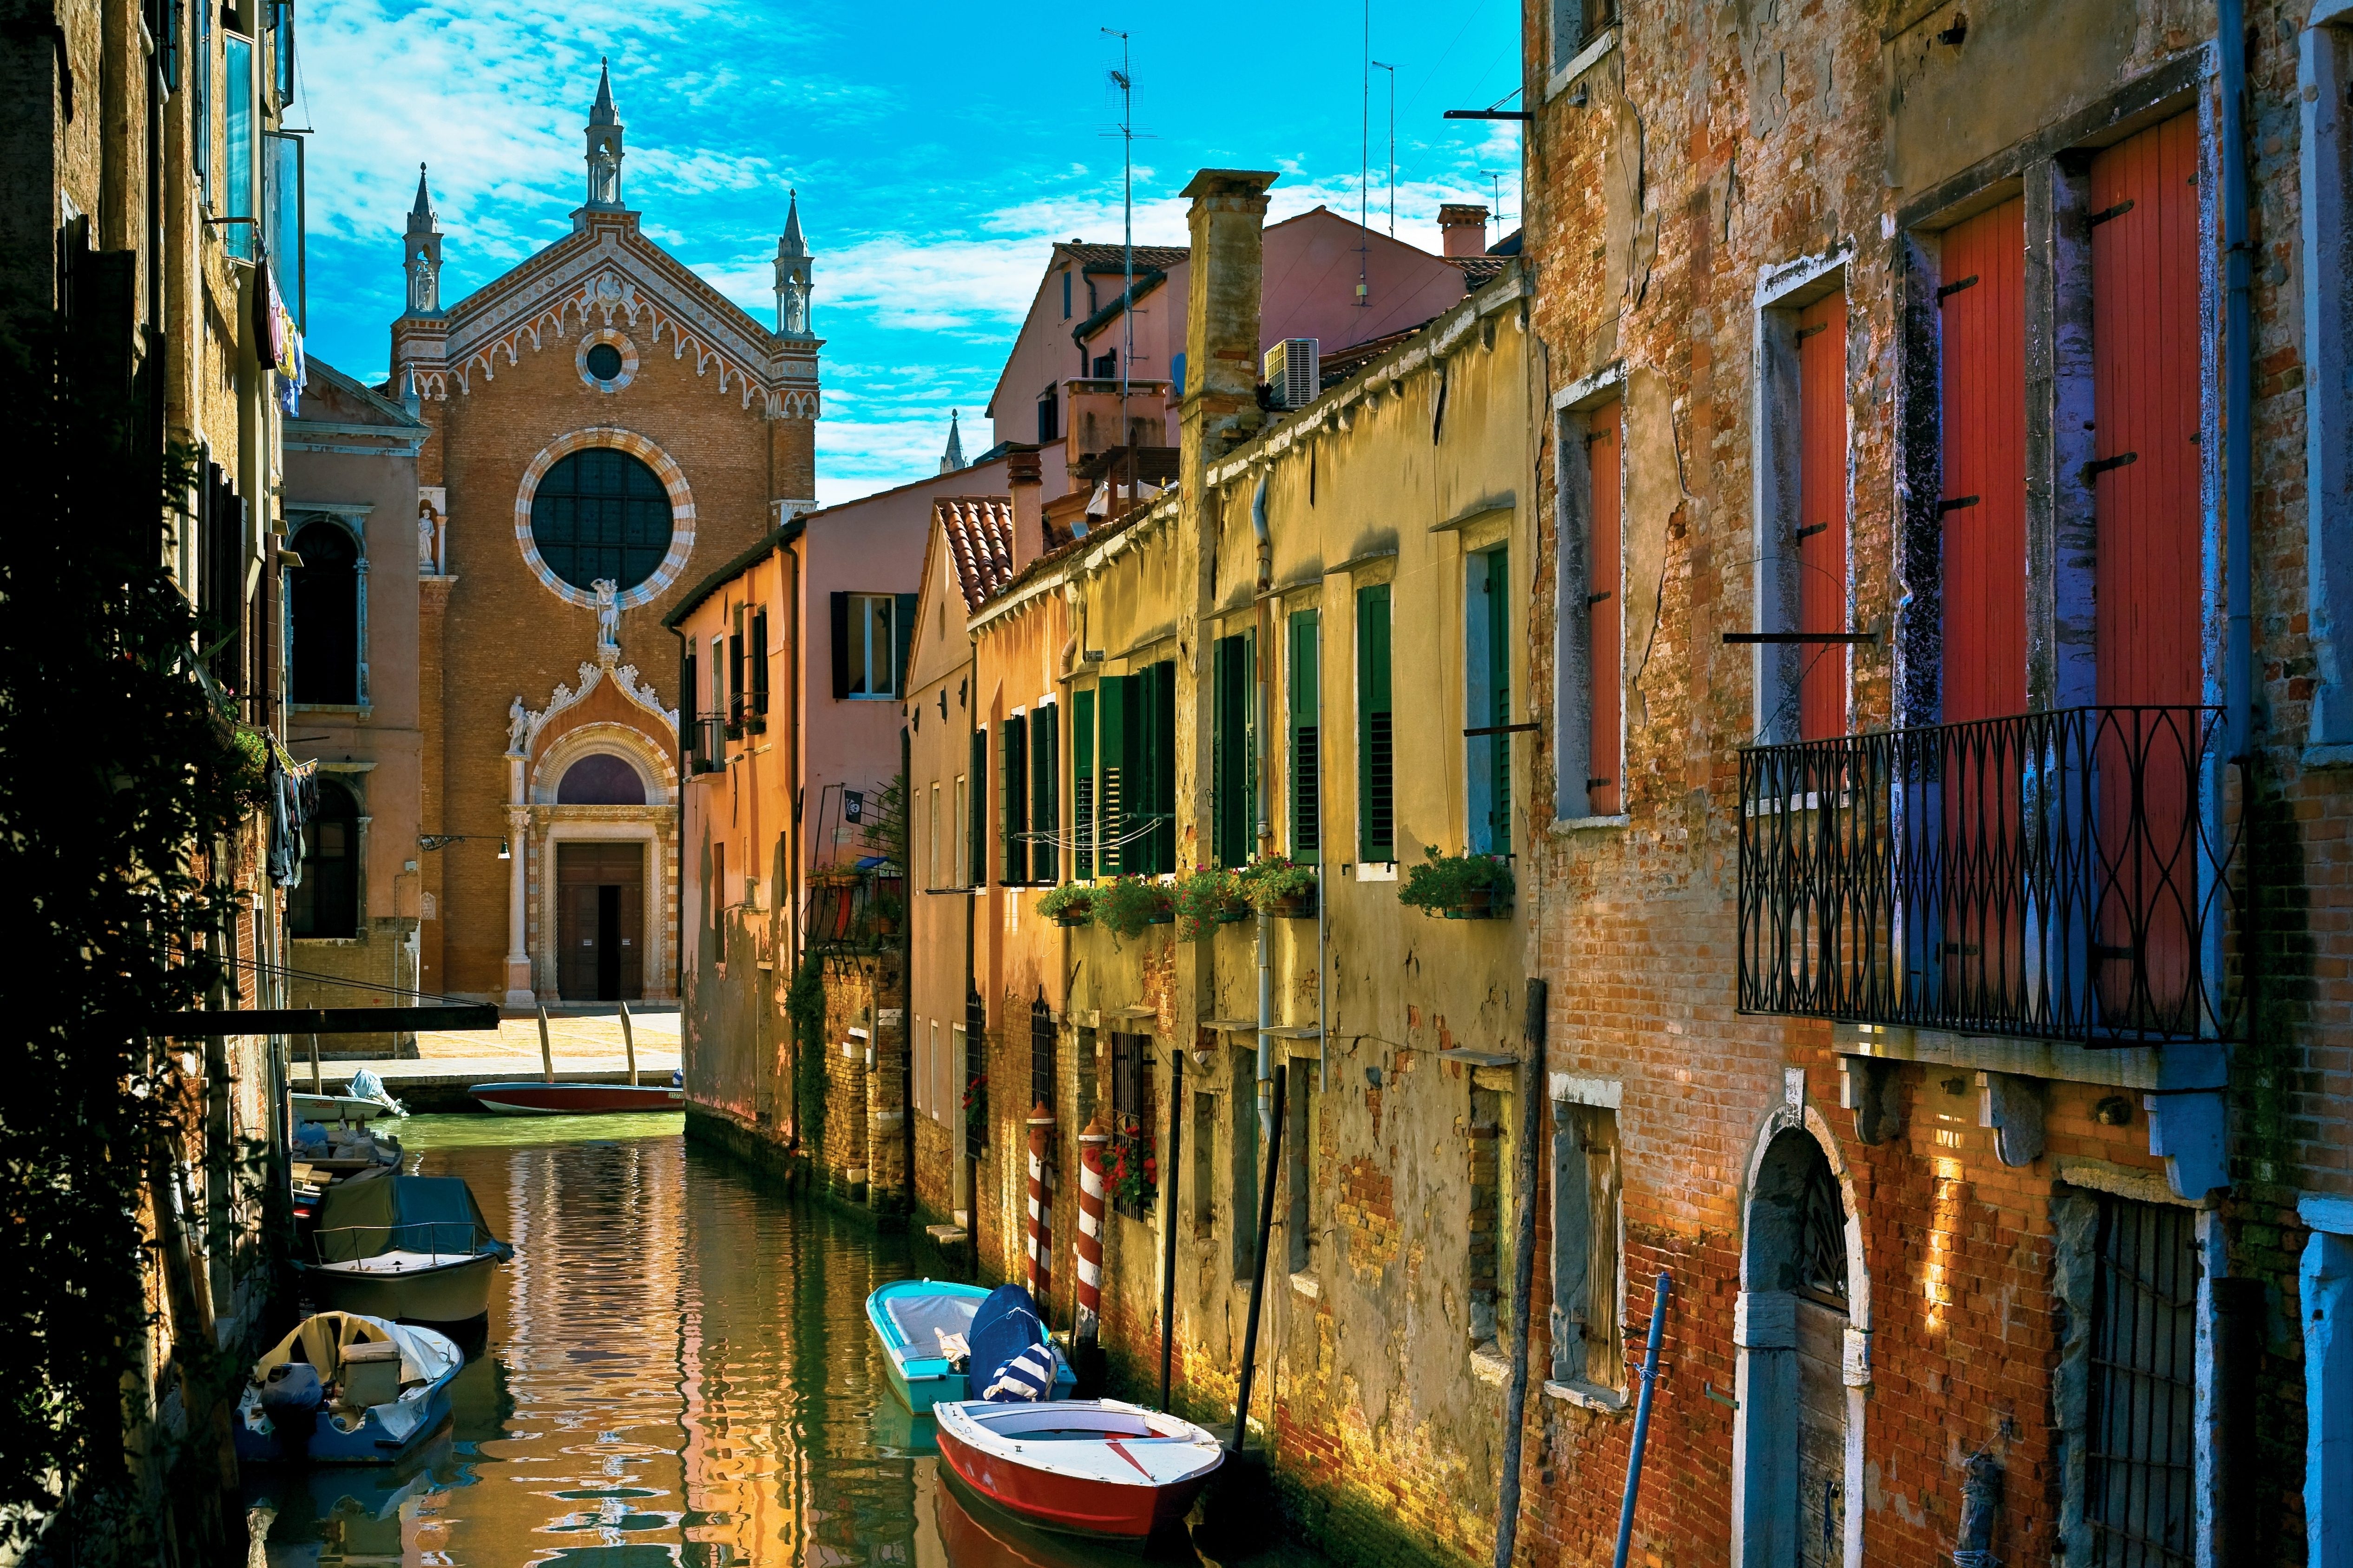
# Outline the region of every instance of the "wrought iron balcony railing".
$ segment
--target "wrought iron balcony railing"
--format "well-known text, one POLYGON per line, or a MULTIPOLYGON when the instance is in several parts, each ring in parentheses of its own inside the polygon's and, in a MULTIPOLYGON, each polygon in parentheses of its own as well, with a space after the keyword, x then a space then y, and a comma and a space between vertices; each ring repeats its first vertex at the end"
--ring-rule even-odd
POLYGON ((2226 790, 2223 710, 2199 707, 2104 707, 2050 711, 1981 721, 1748 749, 1742 752, 1739 859, 1739 1008, 1747 1012, 2113 1046, 2237 1037, 2244 1014, 2233 971, 2243 909, 2235 790, 2226 790))
POLYGON ((720 771, 726 763, 729 734, 727 723, 722 717, 702 714, 692 721, 689 731, 691 744, 691 772, 698 773, 720 771))

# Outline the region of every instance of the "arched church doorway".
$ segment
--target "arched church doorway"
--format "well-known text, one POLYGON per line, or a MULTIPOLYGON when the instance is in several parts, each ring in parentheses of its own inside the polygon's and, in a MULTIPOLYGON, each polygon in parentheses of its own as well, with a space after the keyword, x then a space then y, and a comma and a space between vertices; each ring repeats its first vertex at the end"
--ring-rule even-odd
POLYGON ((1840 1568, 1855 1562, 1861 1536, 1850 1517, 1860 1506, 1853 1461, 1859 1407, 1848 1372, 1850 1333, 1858 1324, 1849 1215, 1841 1182, 1820 1142, 1807 1126, 1784 1123, 1768 1137, 1751 1183, 1744 1239, 1740 1380, 1737 1562, 1744 1568, 1840 1568))
POLYGON ((647 853, 642 841, 557 841, 556 845, 557 894, 558 992, 565 1001, 619 1001, 643 998, 647 853))

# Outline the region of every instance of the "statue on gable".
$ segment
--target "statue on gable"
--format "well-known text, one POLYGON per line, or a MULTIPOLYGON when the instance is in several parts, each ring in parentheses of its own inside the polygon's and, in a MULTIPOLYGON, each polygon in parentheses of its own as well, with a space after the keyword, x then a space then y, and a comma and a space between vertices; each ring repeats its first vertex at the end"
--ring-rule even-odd
POLYGON ((618 652, 617 634, 619 609, 617 603, 617 584, 614 579, 596 579, 592 585, 595 593, 598 631, 598 650, 600 657, 618 652))
POLYGON ((618 160, 608 148, 600 146, 591 155, 591 203, 599 205, 617 205, 618 160))
POLYGON ((435 575, 439 568, 437 546, 437 521, 430 500, 420 500, 417 527, 418 563, 420 572, 427 575, 435 575))
POLYGON ((510 707, 510 734, 509 755, 525 755, 532 718, 521 696, 517 694, 510 707))
POLYGON ((784 332, 788 335, 805 335, 807 331, 807 287, 797 274, 787 277, 783 292, 784 332))

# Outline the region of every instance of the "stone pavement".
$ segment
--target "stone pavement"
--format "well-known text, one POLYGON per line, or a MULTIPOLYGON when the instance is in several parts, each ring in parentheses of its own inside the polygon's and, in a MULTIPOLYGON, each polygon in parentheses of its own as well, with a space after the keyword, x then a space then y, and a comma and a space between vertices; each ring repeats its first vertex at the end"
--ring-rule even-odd
MULTIPOLYGON (((542 1068, 537 1017, 530 1014, 507 1014, 497 1031, 418 1032, 417 1059, 331 1060, 322 1063, 322 1080, 332 1091, 362 1067, 375 1070, 393 1094, 417 1110, 461 1109, 470 1103, 463 1091, 470 1083, 539 1078, 542 1068)), ((549 1039, 556 1078, 572 1081, 623 1081, 627 1066, 617 1010, 599 1009, 549 1014, 549 1039)), ((681 1062, 680 1015, 674 1003, 630 1007, 640 1082, 665 1083, 681 1062)), ((308 1057, 298 1043, 291 1069, 295 1087, 307 1090, 311 1083, 308 1057)))

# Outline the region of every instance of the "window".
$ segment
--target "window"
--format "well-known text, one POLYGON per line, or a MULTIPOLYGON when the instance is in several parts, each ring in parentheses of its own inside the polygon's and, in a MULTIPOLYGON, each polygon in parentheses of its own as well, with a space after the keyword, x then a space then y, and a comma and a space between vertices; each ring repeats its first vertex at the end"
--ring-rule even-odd
POLYGON ((1356 595, 1356 715, 1358 860, 1369 862, 1394 862, 1397 858, 1395 837, 1390 635, 1390 586, 1382 584, 1359 589, 1356 595))
MULTIPOLYGON (((984 727, 972 732, 966 837, 969 875, 963 885, 976 888, 987 884, 987 826, 990 814, 989 807, 988 731, 984 727)), ((960 796, 965 794, 960 783, 960 796)))
POLYGON ((1556 72, 1566 68, 1585 47, 1618 20, 1617 0, 1550 0, 1551 22, 1551 69, 1556 72))
MULTIPOLYGON (((1112 1055, 1113 1159, 1143 1160, 1156 1140, 1153 1101, 1154 1081, 1148 1036, 1114 1032, 1111 1035, 1112 1055)), ((1113 1199, 1118 1212, 1138 1220, 1148 1219, 1154 1197, 1153 1188, 1148 1184, 1138 1200, 1113 1199)))
POLYGON ((979 1104, 986 1087, 978 1081, 977 1065, 969 1049, 967 1026, 957 1023, 950 1027, 950 1070, 955 1073, 960 1093, 946 1103, 946 1120, 963 1119, 968 1131, 964 1152, 967 1157, 978 1158, 986 1133, 973 1124, 972 1109, 964 1103, 967 1097, 979 1104))
POLYGON ((1119 374, 1117 352, 1113 351, 1094 356, 1092 368, 1092 376, 1096 379, 1115 379, 1119 374))
POLYGON ((1073 693, 1073 748, 1071 791, 1074 835, 1073 877, 1080 880, 1091 879, 1095 876, 1094 830, 1096 746, 1094 730, 1096 692, 1090 689, 1073 693))
POLYGON ((1469 1158, 1468 1184, 1470 1201, 1467 1265, 1468 1335, 1472 1345, 1487 1345, 1499 1340, 1498 1324, 1509 1320, 1507 1291, 1499 1267, 1499 1238, 1506 1220, 1502 1191, 1505 1136, 1503 1090, 1473 1087, 1470 1093, 1469 1158))
MULTIPOLYGON (((258 220, 255 186, 256 157, 256 89, 253 41, 233 33, 225 33, 223 216, 258 220)), ((238 222, 223 226, 224 241, 231 256, 251 260, 258 251, 257 222, 238 222)))
POLYGON ((1564 413, 1556 431, 1556 466, 1560 548, 1557 708, 1556 717, 1559 747, 1555 810, 1563 818, 1614 816, 1623 811, 1621 700, 1623 621, 1620 514, 1622 404, 1614 399, 1587 411, 1564 413))
POLYGON ((1321 829, 1320 675, 1320 616, 1315 610, 1294 612, 1290 617, 1290 666, 1288 678, 1291 858, 1304 864, 1320 859, 1321 829))
POLYGON ((1038 442, 1041 445, 1056 440, 1060 435, 1059 412, 1059 386, 1050 386, 1038 399, 1038 442))
POLYGON ((731 737, 737 733, 730 715, 728 678, 731 660, 728 657, 728 639, 724 637, 714 637, 710 640, 711 710, 713 719, 726 721, 727 732, 731 737))
MULTIPOLYGON (((2310 88, 2302 103, 2301 157, 2302 276, 2320 282, 2305 321, 2305 366, 2345 366, 2353 332, 2353 290, 2342 286, 2353 259, 2353 19, 2339 12, 2327 24, 2307 27, 2301 35, 2302 79, 2310 88)), ((2353 744, 2353 403, 2341 378, 2335 386, 2307 368, 2305 382, 2306 443, 2306 549, 2311 584, 2310 623, 2317 658, 2307 742, 2316 747, 2353 744)))
POLYGON ((1943 721, 1947 723, 2018 714, 2025 710, 2026 425, 2023 198, 2013 198, 1953 226, 1943 236, 1937 296, 1942 340, 1942 493, 1936 507, 1942 533, 1943 647, 1943 721))
POLYGON ((1030 1055, 1029 1105, 1043 1104, 1050 1108, 1057 1105, 1057 1057, 1058 1031, 1054 1017, 1041 988, 1030 1007, 1030 1055))
POLYGON ((594 753, 578 759, 565 771, 557 788, 558 805, 645 805, 646 787, 642 775, 625 758, 608 753, 594 753))
POLYGON ((1062 317, 1066 321, 1070 319, 1072 313, 1072 276, 1069 268, 1065 268, 1061 273, 1062 317))
MULTIPOLYGON (((965 889, 974 885, 969 809, 966 803, 966 776, 960 774, 954 781, 954 801, 956 816, 949 830, 954 837, 955 888, 965 889)), ((974 752, 976 756, 980 749, 978 737, 975 736, 974 752)))
POLYGON ((275 103, 281 108, 291 103, 295 89, 293 17, 292 0, 269 0, 268 6, 274 67, 275 103))
POLYGON ((1286 1073, 1284 1152, 1288 1271, 1294 1275, 1314 1276, 1318 1250, 1314 1198, 1319 1101, 1314 1074, 1305 1061, 1297 1061, 1275 1069, 1286 1073))
POLYGON ((1625 1383, 1621 1338, 1620 1177, 1615 1110, 1556 1100, 1553 1141, 1552 1379, 1564 1384, 1621 1391, 1625 1383))
POLYGON ((765 731, 769 706, 769 672, 767 612, 764 608, 754 611, 750 618, 750 639, 746 653, 750 690, 746 717, 746 729, 754 733, 765 731))
POLYGON ((301 828, 304 856, 301 880, 290 891, 288 914, 290 935, 301 938, 347 939, 358 936, 359 814, 352 795, 338 782, 324 777, 318 782, 318 808, 301 828))
POLYGON ((1255 763, 1251 718, 1254 679, 1254 636, 1246 635, 1218 637, 1213 644, 1214 713, 1213 717, 1212 853, 1216 865, 1237 868, 1249 862, 1256 844, 1252 814, 1255 763))
MULTIPOLYGON (((712 880, 709 892, 709 928, 715 932, 721 929, 726 902, 724 895, 726 881, 725 865, 726 850, 724 843, 714 843, 712 847, 712 880)), ((719 962, 724 963, 724 953, 723 949, 719 954, 719 962)))
POLYGON ((1059 846, 1060 800, 1059 706, 1043 702, 1029 714, 1028 749, 1031 795, 1029 804, 1029 880, 1036 885, 1051 886, 1060 881, 1060 858, 1059 846))
POLYGON ((668 552, 672 541, 672 512, 668 490, 650 468, 632 455, 614 448, 593 447, 567 454, 550 468, 534 490, 531 507, 532 542, 552 573, 573 587, 591 590, 599 580, 610 580, 625 594, 651 578, 668 552))
POLYGON ((1132 675, 1104 678, 1099 684, 1100 720, 1098 769, 1100 873, 1158 875, 1176 870, 1175 789, 1175 662, 1163 660, 1132 675))
POLYGON ((966 1156, 977 1160, 986 1153, 989 1133, 987 1056, 987 1021, 985 1005, 976 987, 967 986, 966 1022, 961 1032, 964 1037, 963 1063, 965 1087, 965 1123, 966 1156))
POLYGON ((835 592, 831 596, 834 693, 837 700, 892 699, 900 695, 916 595, 835 592))
POLYGON ((620 375, 624 363, 623 357, 617 346, 609 342, 600 342, 590 347, 585 356, 585 365, 590 376, 600 382, 611 382, 620 375))
MULTIPOLYGON (((1809 633, 1835 634, 1847 631, 1847 507, 1846 307, 1843 293, 1828 296, 1799 313, 1796 334, 1799 382, 1799 508, 1795 530, 1799 574, 1799 630, 1809 633)), ((1840 737, 1847 731, 1846 693, 1847 657, 1844 645, 1801 646, 1802 661, 1799 682, 1799 735, 1807 740, 1840 737)))
POLYGON ((2192 1210, 2102 1195, 2094 1264, 2084 1511, 2093 1542, 2092 1563, 2184 1568, 2193 1561, 2198 1262, 2192 1210))
POLYGON ((929 786, 926 822, 926 889, 940 888, 940 837, 941 785, 935 781, 929 786))
POLYGON ((351 705, 359 702, 360 624, 358 552, 351 533, 337 522, 322 521, 304 525, 292 538, 293 548, 303 563, 290 574, 289 697, 297 704, 351 705))
POLYGON ((743 630, 744 614, 739 605, 733 613, 733 629, 727 637, 728 668, 731 705, 728 710, 729 732, 733 738, 744 734, 748 697, 745 671, 745 652, 743 630))
POLYGON ((1214 1236, 1216 1215, 1214 1181, 1218 1095, 1197 1091, 1192 1098, 1192 1127, 1187 1134, 1192 1227, 1195 1238, 1205 1239, 1214 1236))
POLYGON ((1502 855, 1511 852, 1511 792, 1510 679, 1510 576, 1507 547, 1498 547, 1466 558, 1465 648, 1467 761, 1466 822, 1468 847, 1472 852, 1502 855))
POLYGON ((998 881, 1011 887, 1029 882, 1028 746, 1029 730, 1025 714, 1018 711, 1008 716, 1001 730, 999 766, 999 821, 1002 835, 998 881))
MULTIPOLYGON (((308 331, 305 270, 303 139, 299 135, 271 132, 263 134, 264 163, 265 233, 270 264, 284 303, 299 330, 308 331)), ((290 49, 290 25, 281 26, 280 63, 284 68, 290 49)), ((290 96, 281 90, 281 104, 290 96)))

